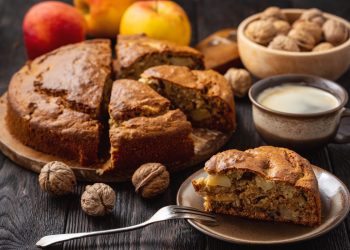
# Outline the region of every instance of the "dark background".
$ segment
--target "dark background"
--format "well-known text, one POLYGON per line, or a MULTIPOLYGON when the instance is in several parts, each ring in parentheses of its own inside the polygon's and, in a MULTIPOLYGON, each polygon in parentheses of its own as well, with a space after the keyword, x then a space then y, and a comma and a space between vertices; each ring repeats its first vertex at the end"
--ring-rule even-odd
MULTIPOLYGON (((79 202, 85 183, 79 185, 74 195, 61 198, 52 198, 40 191, 37 181, 37 175, 21 168, 12 162, 0 153, 0 249, 33 249, 36 241, 41 237, 48 234, 108 229, 136 224, 148 219, 158 208, 170 204, 175 204, 177 191, 182 182, 193 172, 203 166, 198 166, 194 168, 171 176, 171 185, 167 192, 158 198, 150 201, 144 200, 135 194, 130 183, 115 184, 111 186, 117 191, 117 203, 112 215, 100 218, 87 217, 81 210, 79 202)), ((192 228, 186 221, 173 221, 165 222, 132 232, 89 238, 58 245, 53 249, 74 249, 118 248, 126 249, 243 249, 350 249, 349 235, 350 229, 350 216, 345 221, 332 231, 316 239, 294 244, 270 247, 256 246, 245 246, 230 244, 208 237, 192 228)), ((227 0, 177 0, 190 16, 193 30, 192 44, 218 29, 237 25, 245 18, 270 6, 279 6, 285 8, 308 8, 315 7, 350 20, 350 0, 333 1, 329 0, 315 1, 297 0, 293 1, 227 0)), ((30 6, 39 1, 31 0, 0 0, 0 94, 4 93, 11 77, 25 62, 26 58, 22 40, 22 33, 21 26, 23 17, 30 6)), ((308 159, 314 164, 333 172, 350 187, 350 146, 330 144, 326 147, 314 152, 299 152, 308 159)), ((264 144, 254 129, 251 118, 251 107, 249 101, 245 98, 237 100, 238 128, 232 139, 224 148, 246 149, 264 144)), ((350 73, 349 71, 337 81, 350 90, 350 73)))

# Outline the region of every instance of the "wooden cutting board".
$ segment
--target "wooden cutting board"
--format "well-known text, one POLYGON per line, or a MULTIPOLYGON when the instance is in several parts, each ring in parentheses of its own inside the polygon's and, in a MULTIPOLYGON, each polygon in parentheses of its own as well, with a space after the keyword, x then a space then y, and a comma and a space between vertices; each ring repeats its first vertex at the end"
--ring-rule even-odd
MULTIPOLYGON (((61 161, 71 166, 79 181, 104 182, 120 182, 129 180, 132 176, 132 172, 128 172, 115 170, 105 173, 101 173, 97 170, 110 162, 109 161, 102 163, 86 167, 87 166, 82 167, 76 162, 66 160, 59 157, 43 153, 26 146, 23 144, 10 134, 6 123, 7 101, 6 92, 0 99, 0 149, 3 153, 5 155, 18 165, 34 172, 39 173, 42 167, 47 163, 51 161, 61 161)), ((206 160, 220 149, 229 139, 232 133, 226 134, 216 131, 204 129, 194 129, 192 136, 195 147, 195 156, 185 163, 174 162, 166 166, 170 172, 175 172, 198 164, 206 160)))

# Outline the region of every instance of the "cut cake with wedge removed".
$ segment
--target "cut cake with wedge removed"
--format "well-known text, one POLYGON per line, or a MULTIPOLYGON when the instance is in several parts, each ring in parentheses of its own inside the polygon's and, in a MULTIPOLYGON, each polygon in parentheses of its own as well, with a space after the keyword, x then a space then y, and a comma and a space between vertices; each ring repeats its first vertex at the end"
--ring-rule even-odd
POLYGON ((104 125, 101 121, 106 112, 105 106, 108 101, 109 91, 111 83, 111 72, 112 54, 109 40, 95 39, 61 47, 29 62, 12 77, 8 90, 8 107, 6 119, 9 130, 20 142, 42 152, 62 157, 66 159, 77 161, 82 165, 90 165, 99 161, 99 145, 103 142, 102 137, 104 125))

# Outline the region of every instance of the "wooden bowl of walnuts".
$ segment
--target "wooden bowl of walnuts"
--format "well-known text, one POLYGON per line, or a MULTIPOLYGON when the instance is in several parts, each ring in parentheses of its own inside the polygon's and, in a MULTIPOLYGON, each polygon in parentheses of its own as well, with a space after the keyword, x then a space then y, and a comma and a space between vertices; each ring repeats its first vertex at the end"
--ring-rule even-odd
POLYGON ((270 7, 263 12, 256 14, 245 19, 238 27, 238 46, 241 60, 247 69, 258 78, 263 78, 275 75, 293 73, 315 75, 332 80, 338 79, 342 74, 346 72, 350 65, 350 23, 339 17, 321 11, 317 9, 280 9, 277 7, 270 7))

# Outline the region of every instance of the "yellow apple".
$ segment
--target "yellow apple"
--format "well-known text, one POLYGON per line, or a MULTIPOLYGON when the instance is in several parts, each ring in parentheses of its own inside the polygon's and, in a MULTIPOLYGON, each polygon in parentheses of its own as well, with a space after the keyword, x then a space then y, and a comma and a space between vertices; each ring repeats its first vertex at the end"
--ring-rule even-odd
POLYGON ((156 1, 153 0, 149 1, 138 1, 132 4, 123 14, 120 26, 120 34, 127 34, 125 35, 144 33, 148 36, 153 38, 167 40, 183 45, 187 45, 190 43, 191 35, 191 26, 188 18, 184 10, 179 5, 172 1, 156 1))
POLYGON ((87 30, 88 34, 94 37, 99 37, 114 38, 118 33, 121 18, 124 12, 130 5, 137 0, 74 0, 74 4, 76 8, 80 10, 83 14, 85 18, 87 25, 87 30))

